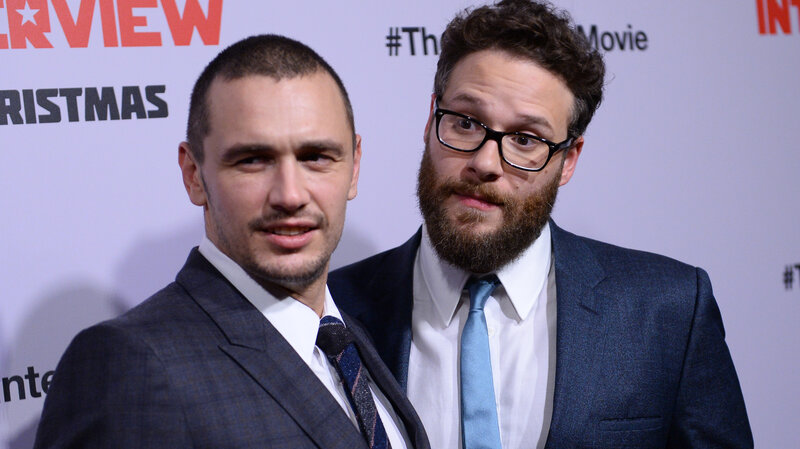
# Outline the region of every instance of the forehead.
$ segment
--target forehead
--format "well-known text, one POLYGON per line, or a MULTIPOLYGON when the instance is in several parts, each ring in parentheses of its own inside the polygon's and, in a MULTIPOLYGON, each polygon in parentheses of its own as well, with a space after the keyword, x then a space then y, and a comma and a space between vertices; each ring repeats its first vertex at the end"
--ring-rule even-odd
POLYGON ((217 137, 221 134, 230 135, 231 139, 260 141, 266 139, 272 140, 320 137, 350 139, 351 134, 344 104, 339 88, 331 76, 325 72, 319 71, 311 74, 277 80, 271 77, 260 75, 250 75, 230 80, 216 78, 211 84, 207 98, 210 126, 208 137, 217 137))
POLYGON ((456 64, 448 80, 443 99, 450 108, 465 107, 472 109, 473 113, 482 113, 501 120, 524 116, 543 118, 554 131, 565 130, 573 106, 574 96, 561 78, 529 59, 516 56, 501 50, 485 50, 468 54, 456 64))

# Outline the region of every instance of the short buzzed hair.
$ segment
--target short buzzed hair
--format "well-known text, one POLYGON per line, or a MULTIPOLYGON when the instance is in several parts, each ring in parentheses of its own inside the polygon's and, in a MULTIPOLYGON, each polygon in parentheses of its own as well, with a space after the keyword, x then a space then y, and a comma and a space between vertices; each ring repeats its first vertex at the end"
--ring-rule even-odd
POLYGON ((187 141, 193 156, 198 164, 202 163, 204 158, 203 139, 210 131, 209 109, 207 94, 212 82, 217 78, 229 81, 252 75, 269 76, 277 81, 313 74, 321 71, 326 72, 333 78, 339 88, 345 107, 346 118, 353 134, 353 141, 355 145, 355 132, 353 111, 347 92, 339 76, 324 59, 308 46, 298 41, 279 35, 268 34, 248 37, 233 44, 222 51, 207 65, 195 83, 191 96, 187 132, 187 141))

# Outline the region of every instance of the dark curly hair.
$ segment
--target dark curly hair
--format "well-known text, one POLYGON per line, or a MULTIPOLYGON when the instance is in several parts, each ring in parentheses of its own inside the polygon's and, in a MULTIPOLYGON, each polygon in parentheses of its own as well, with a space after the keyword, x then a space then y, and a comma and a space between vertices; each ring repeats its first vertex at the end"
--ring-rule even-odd
POLYGON ((441 98, 446 88, 449 77, 457 63, 468 54, 483 50, 501 50, 533 61, 562 79, 575 97, 571 118, 568 128, 569 137, 577 137, 583 134, 602 99, 605 69, 603 58, 597 50, 592 47, 585 36, 577 30, 567 12, 557 10, 549 3, 527 0, 504 0, 496 4, 464 10, 450 22, 441 37, 441 50, 434 82, 434 94, 441 98))

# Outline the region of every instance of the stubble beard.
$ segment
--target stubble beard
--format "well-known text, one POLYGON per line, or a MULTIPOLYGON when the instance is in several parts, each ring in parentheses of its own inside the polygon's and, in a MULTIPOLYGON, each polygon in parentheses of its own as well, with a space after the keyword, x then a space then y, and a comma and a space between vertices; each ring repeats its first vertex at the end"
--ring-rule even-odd
MULTIPOLYGON (((269 216, 251 220, 247 225, 246 231, 239 236, 231 235, 231 230, 226 221, 216 209, 211 206, 209 197, 209 207, 210 219, 215 230, 218 242, 214 242, 218 248, 242 268, 252 278, 264 288, 270 290, 277 286, 293 291, 302 290, 311 285, 326 274, 330 258, 337 244, 326 243, 326 247, 317 257, 307 261, 299 267, 291 268, 281 264, 280 255, 268 254, 260 256, 253 243, 255 234, 266 228, 267 224, 273 221, 298 216, 279 212, 275 212, 269 216)), ((316 224, 316 229, 328 229, 328 219, 322 214, 304 217, 313 219, 316 224)), ((341 233, 340 229, 333 242, 338 242, 341 233)))
MULTIPOLYGON (((326 241, 326 247, 314 258, 307 261, 298 267, 288 267, 280 263, 280 254, 269 258, 273 260, 257 260, 258 255, 254 250, 246 251, 242 266, 257 282, 266 287, 265 283, 278 285, 291 290, 304 289, 314 283, 326 274, 329 265, 329 261, 336 244, 330 245, 326 241)), ((297 218, 297 214, 285 214, 278 211, 269 216, 252 220, 248 225, 249 233, 254 234, 265 228, 270 221, 280 220, 290 217, 297 218)), ((321 214, 310 217, 317 223, 316 228, 322 230, 327 229, 329 221, 321 214)), ((334 242, 338 242, 342 230, 335 237, 334 242)))
POLYGON ((418 174, 417 192, 418 202, 431 242, 439 257, 451 264, 468 272, 478 274, 494 272, 515 260, 538 238, 549 218, 556 200, 560 176, 554 176, 553 180, 528 197, 518 198, 500 194, 487 184, 476 184, 454 179, 439 179, 430 156, 430 148, 427 142, 418 174), (459 213, 451 219, 444 205, 446 200, 456 192, 480 195, 488 201, 500 205, 503 219, 502 225, 493 231, 475 232, 474 227, 487 219, 481 211, 469 210, 459 213))

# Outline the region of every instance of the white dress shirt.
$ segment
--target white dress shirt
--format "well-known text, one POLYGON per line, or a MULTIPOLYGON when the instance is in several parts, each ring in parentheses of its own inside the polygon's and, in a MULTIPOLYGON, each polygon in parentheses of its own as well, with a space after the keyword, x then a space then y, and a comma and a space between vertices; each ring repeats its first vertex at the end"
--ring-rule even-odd
MULTIPOLYGON (((214 245, 208 238, 204 237, 199 247, 200 253, 244 296, 258 309, 286 340, 330 392, 357 428, 356 416, 350 405, 340 378, 336 370, 316 344, 320 318, 310 307, 290 297, 277 298, 262 287, 237 264, 214 245)), ((387 398, 374 383, 370 381, 370 388, 379 415, 384 425, 391 446, 395 449, 403 449, 411 447, 406 430, 387 398)), ((328 315, 343 321, 326 285, 323 316, 328 315)))
MULTIPOLYGON (((493 380, 502 445, 503 449, 544 448, 551 420, 555 372, 556 302, 555 274, 552 261, 550 227, 546 224, 540 236, 519 258, 496 273, 502 285, 497 287, 486 303, 485 310, 490 346, 493 380)), ((408 396, 422 420, 433 448, 452 449, 461 447, 459 363, 460 336, 469 311, 469 295, 463 288, 470 274, 440 259, 433 248, 426 230, 423 226, 422 241, 415 260, 413 280, 412 342, 410 352, 408 383, 408 396)))

